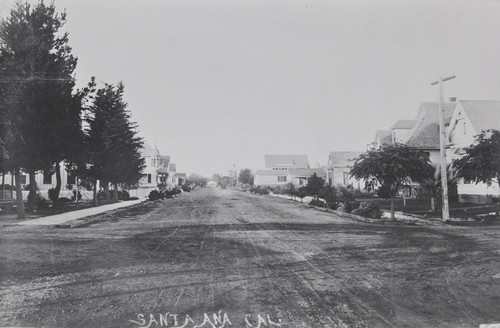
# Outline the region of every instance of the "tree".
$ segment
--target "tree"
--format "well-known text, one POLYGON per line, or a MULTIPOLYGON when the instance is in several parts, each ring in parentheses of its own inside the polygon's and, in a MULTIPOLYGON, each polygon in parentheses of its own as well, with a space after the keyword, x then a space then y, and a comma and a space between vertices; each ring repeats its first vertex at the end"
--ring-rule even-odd
POLYGON ((187 185, 191 184, 197 187, 201 187, 201 188, 205 187, 208 181, 208 179, 195 173, 191 173, 188 178, 186 182, 187 185))
POLYGON ((318 195, 324 186, 326 181, 322 178, 317 176, 317 175, 314 171, 313 175, 308 178, 308 182, 306 188, 306 189, 311 196, 318 197, 318 195))
MULTIPOLYGON (((57 13, 54 4, 46 5, 41 1, 32 7, 29 3, 18 2, 7 18, 2 21, 0 29, 0 68, 2 76, 1 96, 5 115, 1 115, 8 123, 11 140, 3 145, 4 153, 8 153, 10 170, 14 172, 18 181, 21 168, 30 175, 30 186, 29 207, 33 208, 36 193, 35 172, 47 168, 64 155, 63 148, 74 140, 63 137, 77 135, 80 130, 79 109, 72 107, 72 92, 74 84, 72 76, 77 60, 71 53, 71 49, 68 45, 68 33, 60 34, 59 29, 66 23, 66 13, 57 13)), ((24 217, 22 201, 19 205, 18 217, 24 217)), ((18 185, 18 201, 21 193, 18 185)))
POLYGON ((222 189, 225 189, 231 185, 231 178, 228 176, 222 176, 219 180, 219 184, 222 189))
POLYGON ((400 187, 406 185, 411 185, 412 182, 423 183, 433 178, 434 170, 428 158, 422 150, 399 143, 391 145, 383 145, 379 148, 372 148, 358 157, 350 171, 350 175, 358 179, 377 179, 382 186, 388 190, 391 200, 391 219, 394 220, 394 199, 400 187))
POLYGON ((94 178, 94 196, 95 198, 97 179, 101 182, 106 194, 106 200, 110 201, 109 184, 113 184, 115 191, 115 200, 117 200, 118 184, 122 183, 131 185, 137 183, 144 167, 144 160, 139 153, 144 143, 137 135, 137 125, 130 121, 130 114, 126 109, 127 105, 123 99, 124 85, 120 82, 116 87, 110 84, 105 84, 105 86, 97 91, 94 102, 90 109, 91 115, 88 119, 89 126, 87 142, 90 158, 90 168, 87 174, 94 178))
POLYGON ((464 178, 465 180, 472 181, 476 183, 481 182, 488 184, 497 183, 500 187, 500 131, 491 129, 477 135, 473 144, 465 149, 465 156, 453 161, 453 168, 456 173, 457 178, 464 178))
POLYGON ((238 177, 238 181, 243 184, 248 185, 253 185, 254 181, 254 177, 250 169, 248 168, 246 168, 241 170, 238 177))

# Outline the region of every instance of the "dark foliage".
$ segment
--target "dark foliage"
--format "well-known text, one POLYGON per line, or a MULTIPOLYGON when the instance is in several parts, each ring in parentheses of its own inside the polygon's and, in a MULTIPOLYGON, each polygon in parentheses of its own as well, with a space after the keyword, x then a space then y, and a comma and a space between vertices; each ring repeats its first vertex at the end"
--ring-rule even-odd
POLYGON ((357 215, 358 215, 369 218, 377 219, 381 218, 382 213, 379 207, 376 202, 372 201, 367 201, 369 202, 361 202, 358 207, 352 210, 351 213, 357 215))

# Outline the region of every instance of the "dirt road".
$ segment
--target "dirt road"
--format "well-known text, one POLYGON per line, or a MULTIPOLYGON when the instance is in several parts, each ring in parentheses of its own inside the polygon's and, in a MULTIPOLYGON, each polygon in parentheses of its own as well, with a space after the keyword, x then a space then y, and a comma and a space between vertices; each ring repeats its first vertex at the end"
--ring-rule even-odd
POLYGON ((203 189, 181 195, 175 199, 146 204, 104 216, 101 221, 83 228, 61 229, 50 227, 5 227, 0 229, 0 326, 47 327, 376 327, 478 327, 482 323, 500 322, 500 226, 476 227, 424 227, 400 225, 376 225, 350 221, 282 200, 233 191, 203 189))

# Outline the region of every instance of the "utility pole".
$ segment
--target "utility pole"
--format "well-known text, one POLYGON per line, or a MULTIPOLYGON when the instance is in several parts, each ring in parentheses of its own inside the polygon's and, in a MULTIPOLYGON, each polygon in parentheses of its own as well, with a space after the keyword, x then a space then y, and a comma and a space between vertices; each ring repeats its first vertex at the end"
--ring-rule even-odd
POLYGON ((432 82, 431 85, 439 84, 440 89, 439 106, 439 123, 440 145, 440 169, 441 173, 442 207, 442 218, 443 222, 449 221, 448 187, 447 182, 447 175, 446 152, 445 144, 446 142, 446 133, 444 123, 444 103, 443 86, 443 82, 451 80, 457 76, 453 75, 445 78, 440 77, 438 81, 432 82))

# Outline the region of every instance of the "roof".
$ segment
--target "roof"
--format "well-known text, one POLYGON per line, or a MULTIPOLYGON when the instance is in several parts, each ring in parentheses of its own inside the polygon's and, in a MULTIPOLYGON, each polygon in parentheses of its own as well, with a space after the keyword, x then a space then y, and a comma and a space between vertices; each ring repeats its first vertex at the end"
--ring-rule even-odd
POLYGON ((392 144, 392 132, 389 130, 376 130, 376 134, 375 141, 376 143, 379 139, 380 140, 380 144, 384 144, 388 145, 392 144))
POLYGON ((500 130, 500 101, 482 101, 460 100, 459 102, 462 107, 466 112, 469 119, 472 125, 478 134, 483 130, 494 129, 500 130))
MULTIPOLYGON (((433 103, 429 102, 421 103, 417 117, 417 122, 414 126, 404 137, 402 141, 406 145, 422 149, 439 149, 439 104, 436 102, 433 103)), ((445 124, 450 122, 454 110, 457 104, 455 103, 444 103, 445 124)))
POLYGON ((176 173, 172 176, 175 177, 186 177, 187 176, 186 173, 176 173))
POLYGON ((313 168, 309 169, 290 169, 289 172, 292 177, 304 177, 308 178, 312 176, 315 172, 318 177, 326 178, 326 173, 324 168, 313 168))
POLYGON ((145 143, 144 142, 143 147, 141 150, 141 156, 144 157, 151 157, 156 156, 154 157, 160 156, 160 152, 159 151, 156 147, 154 148, 145 143))
POLYGON ((359 157, 362 153, 363 152, 341 151, 334 151, 330 152, 328 164, 328 168, 343 167, 349 167, 353 165, 357 157, 359 157))
POLYGON ((400 120, 393 124, 390 129, 392 130, 395 129, 410 129, 418 122, 415 120, 400 120))
POLYGON ((265 167, 268 168, 278 167, 301 168, 308 168, 309 164, 307 155, 265 155, 265 167))

